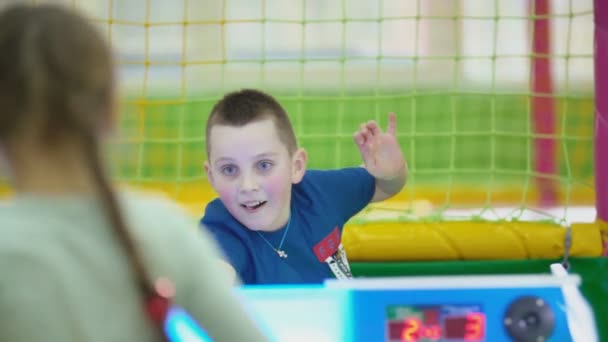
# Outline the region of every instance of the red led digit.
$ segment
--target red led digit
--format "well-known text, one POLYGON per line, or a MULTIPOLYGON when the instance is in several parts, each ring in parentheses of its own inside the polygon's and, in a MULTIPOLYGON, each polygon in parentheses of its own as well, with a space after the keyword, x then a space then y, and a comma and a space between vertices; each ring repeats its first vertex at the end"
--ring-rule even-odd
POLYGON ((419 339, 421 324, 420 319, 416 318, 406 318, 404 322, 405 326, 402 332, 401 338, 403 342, 417 342, 419 339))
POLYGON ((483 340, 485 333, 485 315, 482 313, 476 312, 467 314, 466 319, 465 332, 464 339, 467 341, 478 341, 483 340))

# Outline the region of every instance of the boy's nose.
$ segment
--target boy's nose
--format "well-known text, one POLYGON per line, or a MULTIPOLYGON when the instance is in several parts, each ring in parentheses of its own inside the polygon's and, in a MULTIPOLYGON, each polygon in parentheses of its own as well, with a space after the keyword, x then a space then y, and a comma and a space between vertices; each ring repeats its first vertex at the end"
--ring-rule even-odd
POLYGON ((244 192, 258 190, 258 184, 256 180, 252 175, 246 175, 243 175, 241 185, 241 191, 244 192))

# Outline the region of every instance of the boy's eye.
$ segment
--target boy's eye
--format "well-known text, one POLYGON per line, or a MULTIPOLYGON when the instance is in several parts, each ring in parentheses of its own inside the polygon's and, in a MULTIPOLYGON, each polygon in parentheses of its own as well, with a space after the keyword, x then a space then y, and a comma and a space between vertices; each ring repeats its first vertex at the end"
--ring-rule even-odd
POLYGON ((261 171, 267 171, 271 169, 273 165, 270 161, 260 161, 258 164, 258 169, 261 171))
POLYGON ((222 175, 223 174, 227 176, 232 176, 236 175, 237 171, 238 171, 237 167, 233 165, 228 165, 221 168, 222 175))

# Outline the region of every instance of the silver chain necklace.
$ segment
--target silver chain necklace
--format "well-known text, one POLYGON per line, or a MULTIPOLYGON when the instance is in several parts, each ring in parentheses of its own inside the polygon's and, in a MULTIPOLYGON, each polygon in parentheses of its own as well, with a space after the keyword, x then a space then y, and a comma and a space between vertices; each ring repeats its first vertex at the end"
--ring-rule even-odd
POLYGON ((277 249, 258 231, 256 231, 261 238, 275 251, 280 258, 286 259, 288 256, 287 254, 282 248, 284 242, 290 226, 291 214, 290 216, 287 223, 286 229, 283 235, 279 245, 277 249))

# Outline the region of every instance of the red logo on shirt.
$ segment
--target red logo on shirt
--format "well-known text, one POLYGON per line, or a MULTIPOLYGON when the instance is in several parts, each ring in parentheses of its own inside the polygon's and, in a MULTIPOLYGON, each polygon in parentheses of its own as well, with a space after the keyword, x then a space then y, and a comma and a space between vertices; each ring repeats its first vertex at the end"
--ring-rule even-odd
POLYGON ((325 238, 315 245, 313 249, 315 254, 320 262, 325 262, 326 259, 334 254, 337 250, 340 244, 340 236, 339 232, 338 227, 335 227, 330 234, 328 234, 325 238))

